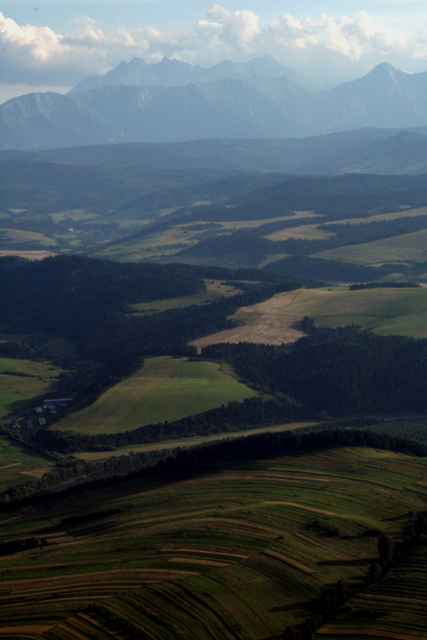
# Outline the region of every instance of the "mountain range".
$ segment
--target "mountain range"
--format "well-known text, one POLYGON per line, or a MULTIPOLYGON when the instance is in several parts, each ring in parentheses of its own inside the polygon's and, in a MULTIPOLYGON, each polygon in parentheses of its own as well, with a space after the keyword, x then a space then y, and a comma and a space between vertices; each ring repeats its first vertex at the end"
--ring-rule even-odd
POLYGON ((255 58, 246 63, 237 63, 227 60, 208 68, 193 65, 165 57, 158 63, 147 64, 141 58, 135 58, 128 63, 122 62, 116 67, 102 76, 94 76, 87 78, 71 89, 68 95, 80 93, 108 86, 184 86, 188 84, 212 82, 227 79, 250 79, 256 76, 275 78, 283 76, 301 85, 310 86, 311 82, 303 73, 298 72, 279 63, 267 55, 261 58, 255 58))
POLYGON ((410 128, 427 126, 427 72, 410 74, 398 70, 386 63, 377 66, 367 75, 354 81, 343 83, 329 90, 315 91, 304 77, 269 58, 256 58, 245 65, 226 61, 207 70, 174 60, 163 59, 160 63, 149 65, 138 59, 120 65, 100 78, 89 78, 78 85, 67 95, 52 93, 33 93, 13 99, 0 106, 0 149, 44 149, 96 144, 143 142, 176 142, 211 138, 222 139, 301 138, 369 127, 378 128, 410 128))

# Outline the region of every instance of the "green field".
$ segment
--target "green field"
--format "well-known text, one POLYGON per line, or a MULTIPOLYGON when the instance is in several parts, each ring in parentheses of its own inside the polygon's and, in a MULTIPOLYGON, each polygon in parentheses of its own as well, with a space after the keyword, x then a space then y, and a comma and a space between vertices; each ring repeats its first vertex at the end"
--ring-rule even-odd
POLYGON ((13 411, 18 410, 28 404, 28 400, 32 398, 49 392, 61 370, 47 362, 38 362, 22 359, 0 358, 0 416, 13 411))
MULTIPOLYGON (((43 537, 44 541, 38 548, 0 557, 0 638, 40 640, 105 640, 145 637, 155 640, 262 640, 281 637, 287 626, 303 622, 312 615, 313 605, 323 589, 344 578, 350 587, 362 588, 371 562, 377 558, 378 530, 387 534, 393 542, 399 540, 410 513, 425 508, 427 496, 427 460, 371 449, 346 448, 241 464, 211 475, 155 486, 148 481, 134 480, 114 486, 51 500, 17 512, 0 514, 3 539, 43 537)), ((412 621, 412 610, 405 601, 407 584, 401 580, 395 590, 396 600, 382 601, 382 612, 398 610, 400 598, 405 606, 393 640, 407 640, 412 621)), ((426 606, 417 608, 417 624, 427 626, 426 606)))
POLYGON ((56 248, 58 244, 55 239, 48 237, 41 233, 33 231, 24 231, 16 229, 0 228, 0 233, 4 234, 7 238, 6 242, 12 245, 18 244, 21 245, 27 243, 32 245, 36 244, 42 247, 51 248, 56 248))
POLYGON ((346 262, 370 266, 379 266, 386 263, 393 263, 424 262, 427 258, 427 230, 423 230, 417 232, 400 235, 368 243, 346 246, 312 255, 312 257, 346 262))
MULTIPOLYGON (((343 220, 339 220, 335 223, 340 224, 368 224, 372 222, 392 220, 402 219, 415 217, 420 216, 425 216, 427 213, 427 207, 421 207, 423 208, 410 209, 389 213, 372 215, 367 217, 347 219, 343 220)), ((328 224, 326 222, 326 227, 328 224)))
POLYGON ((139 303, 133 305, 133 309, 138 313, 151 313, 163 311, 174 308, 182 308, 187 306, 205 304, 225 297, 229 297, 241 293, 237 287, 222 282, 218 280, 205 280, 206 288, 204 292, 197 294, 175 298, 171 298, 163 300, 156 300, 151 302, 139 303))
POLYGON ((0 492, 10 487, 22 484, 32 478, 39 478, 53 465, 45 458, 28 448, 13 444, 4 438, 0 437, 0 492))
POLYGON ((192 242, 185 240, 173 241, 164 237, 165 233, 160 232, 147 236, 140 237, 137 235, 121 242, 99 250, 95 255, 101 258, 107 258, 120 261, 133 262, 137 262, 143 260, 158 258, 162 256, 171 255, 191 246, 192 242))
POLYGON ((56 424, 55 428, 91 434, 123 432, 147 425, 166 421, 170 422, 180 418, 212 409, 234 400, 239 401, 256 395, 255 391, 238 382, 230 368, 211 362, 200 362, 168 356, 147 359, 143 368, 133 375, 107 391, 93 405, 73 414, 56 424))
POLYGON ((427 288, 423 287, 415 288, 381 288, 349 291, 347 287, 331 287, 319 289, 302 289, 296 296, 294 291, 287 294, 279 294, 275 298, 281 301, 281 307, 283 311, 283 319, 291 325, 306 316, 312 317, 317 327, 334 327, 355 324, 365 328, 370 329, 381 335, 391 335, 398 334, 421 338, 427 338, 427 288))

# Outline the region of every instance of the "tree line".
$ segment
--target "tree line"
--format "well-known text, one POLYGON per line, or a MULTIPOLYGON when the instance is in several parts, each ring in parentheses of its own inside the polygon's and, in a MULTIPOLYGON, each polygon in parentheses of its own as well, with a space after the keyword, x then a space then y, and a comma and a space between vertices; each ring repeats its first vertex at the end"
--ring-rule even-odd
POLYGON ((0 511, 9 510, 48 499, 49 495, 55 489, 55 496, 75 494, 85 490, 138 478, 143 479, 155 479, 168 482, 194 477, 201 474, 211 473, 242 461, 291 456, 342 447, 372 447, 422 457, 427 457, 427 445, 414 441, 360 429, 327 428, 303 433, 294 431, 282 432, 269 432, 182 449, 177 448, 173 453, 150 452, 110 458, 100 463, 91 463, 80 460, 72 460, 67 464, 57 467, 38 480, 34 480, 0 493, 0 511), (68 481, 85 476, 87 481, 74 484, 68 481))

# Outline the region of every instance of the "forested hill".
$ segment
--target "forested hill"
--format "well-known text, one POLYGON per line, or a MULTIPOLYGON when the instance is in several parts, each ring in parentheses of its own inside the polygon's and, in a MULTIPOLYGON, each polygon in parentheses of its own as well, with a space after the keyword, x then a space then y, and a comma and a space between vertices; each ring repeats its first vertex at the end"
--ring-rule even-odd
POLYGON ((44 307, 43 313, 46 317, 46 304, 51 313, 57 308, 77 306, 82 307, 98 308, 105 311, 122 310, 129 304, 183 296, 199 293, 205 289, 203 278, 194 268, 184 266, 144 264, 116 263, 106 260, 98 260, 72 255, 65 255, 33 262, 17 258, 0 258, 0 290, 2 297, 2 315, 12 314, 16 317, 30 312, 37 315, 36 308, 44 307))
POLYGON ((96 394, 117 379, 130 374, 146 355, 189 353, 196 349, 187 346, 188 341, 232 326, 227 318, 241 306, 251 304, 270 297, 280 290, 287 290, 301 286, 301 281, 287 280, 273 274, 252 270, 233 270, 200 268, 184 265, 125 264, 76 256, 60 256, 37 262, 31 262, 17 258, 0 258, 0 295, 3 302, 0 311, 0 322, 4 333, 25 336, 17 342, 1 342, 0 355, 7 356, 17 354, 21 357, 26 355, 24 342, 30 338, 43 348, 49 338, 60 337, 71 343, 76 355, 71 365, 77 369, 75 375, 61 380, 62 391, 77 397, 96 394), (183 306, 141 315, 131 306, 137 303, 186 296, 190 301, 183 306), (207 300, 197 295, 204 292, 206 278, 217 278, 231 283, 229 296, 207 300))
POLYGON ((265 391, 285 395, 298 402, 309 412, 327 412, 332 415, 347 415, 374 412, 427 412, 427 341, 400 336, 378 336, 368 331, 361 331, 356 326, 335 329, 315 329, 312 334, 291 345, 277 347, 265 345, 245 344, 230 344, 214 345, 204 348, 202 353, 204 357, 220 358, 231 363, 244 378, 265 391))

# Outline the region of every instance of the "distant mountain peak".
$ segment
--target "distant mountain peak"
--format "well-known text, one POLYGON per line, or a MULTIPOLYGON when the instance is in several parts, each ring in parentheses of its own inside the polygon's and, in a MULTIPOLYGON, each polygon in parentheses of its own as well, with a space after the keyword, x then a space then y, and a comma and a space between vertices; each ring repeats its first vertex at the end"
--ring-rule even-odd
POLYGON ((140 66, 144 67, 148 65, 147 64, 143 59, 138 57, 134 57, 129 63, 123 62, 120 63, 117 68, 122 67, 122 68, 128 66, 140 66))
POLYGON ((251 60, 246 63, 225 60, 209 68, 193 65, 174 58, 163 57, 160 61, 147 64, 143 59, 135 57, 129 62, 122 62, 102 76, 86 78, 70 91, 70 95, 81 93, 107 86, 166 86, 170 87, 204 83, 215 81, 244 79, 249 80, 254 76, 262 76, 266 78, 276 78, 284 76, 304 87, 311 83, 303 74, 286 67, 269 56, 265 55, 251 60))
POLYGON ((381 63, 380 63, 373 68, 370 73, 376 73, 393 72, 398 71, 396 68, 391 65, 391 63, 385 62, 381 63))
POLYGON ((395 82, 399 79, 408 76, 409 74, 393 67, 390 63, 384 62, 375 66, 365 77, 374 79, 385 78, 390 78, 395 82))

